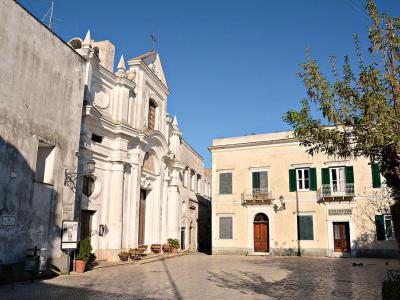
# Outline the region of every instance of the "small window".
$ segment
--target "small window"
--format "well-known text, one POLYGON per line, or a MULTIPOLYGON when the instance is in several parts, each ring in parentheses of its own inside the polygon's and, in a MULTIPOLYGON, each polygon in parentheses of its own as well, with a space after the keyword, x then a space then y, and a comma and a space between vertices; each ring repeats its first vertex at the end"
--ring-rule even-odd
POLYGON ((95 134, 92 134, 91 140, 97 143, 102 143, 103 139, 103 137, 99 135, 95 134))
POLYGON ((233 222, 232 217, 219 217, 219 238, 222 239, 232 239, 233 237, 233 222))
POLYGON ((219 178, 219 193, 222 194, 232 194, 232 173, 220 173, 219 178))
POLYGON ((298 216, 298 236, 299 240, 314 240, 313 225, 313 216, 311 215, 301 215, 303 216, 298 216))
POLYGON ((95 182, 92 176, 87 176, 86 174, 83 178, 82 193, 88 197, 89 197, 93 194, 94 190, 95 182))
POLYGON ((193 174, 191 176, 191 190, 194 191, 195 191, 195 184, 196 178, 195 176, 197 175, 193 174))
POLYGON ((36 164, 35 181, 44 183, 49 184, 53 184, 53 175, 54 163, 55 151, 55 147, 39 141, 39 145, 38 147, 36 164))
POLYGON ((155 129, 156 117, 156 105, 154 101, 155 100, 150 99, 149 101, 148 118, 148 128, 153 130, 155 129))
POLYGON ((297 190, 300 191, 309 191, 310 189, 310 169, 308 168, 304 168, 302 169, 296 169, 297 181, 297 190))
POLYGON ((197 178, 197 193, 200 194, 201 194, 202 190, 201 189, 202 185, 201 184, 201 178, 199 175, 197 178))

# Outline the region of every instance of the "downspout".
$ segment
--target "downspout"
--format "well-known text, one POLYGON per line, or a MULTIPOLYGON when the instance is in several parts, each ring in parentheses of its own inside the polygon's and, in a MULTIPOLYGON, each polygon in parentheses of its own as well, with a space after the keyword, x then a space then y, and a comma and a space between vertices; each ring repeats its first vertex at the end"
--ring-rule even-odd
POLYGON ((297 256, 301 256, 300 238, 299 237, 299 209, 298 192, 296 188, 296 216, 297 234, 297 256))

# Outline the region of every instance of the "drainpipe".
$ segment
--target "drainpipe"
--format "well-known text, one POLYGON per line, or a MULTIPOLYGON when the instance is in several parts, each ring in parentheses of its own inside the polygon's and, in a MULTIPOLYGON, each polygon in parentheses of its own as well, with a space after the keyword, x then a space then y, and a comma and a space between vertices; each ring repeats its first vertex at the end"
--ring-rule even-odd
POLYGON ((300 240, 299 237, 299 207, 298 192, 296 188, 296 218, 297 236, 297 256, 301 256, 300 240))

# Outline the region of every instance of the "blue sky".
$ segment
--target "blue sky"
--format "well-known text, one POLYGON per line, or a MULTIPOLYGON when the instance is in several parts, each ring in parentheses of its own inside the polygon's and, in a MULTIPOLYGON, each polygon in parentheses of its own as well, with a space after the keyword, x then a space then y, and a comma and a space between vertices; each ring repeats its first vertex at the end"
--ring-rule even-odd
MULTIPOLYGON (((56 0, 54 31, 66 41, 76 36, 84 37, 87 30, 91 30, 92 38, 96 40, 108 39, 116 45, 116 65, 121 54, 128 59, 147 52, 151 47, 150 32, 155 32, 158 40, 156 47, 160 54, 171 93, 168 102, 168 113, 177 116, 184 137, 205 159, 206 166, 210 166, 210 154, 207 148, 214 138, 278 131, 291 129, 281 119, 286 110, 298 108, 300 99, 305 96, 305 90, 296 74, 299 70, 298 64, 305 60, 305 48, 310 47, 312 56, 316 58, 325 71, 329 71, 329 55, 336 54, 340 64, 344 55, 349 54, 356 62, 352 33, 359 33, 363 48, 368 48, 367 31, 369 20, 364 9, 365 1, 361 0, 285 0, 276 1, 258 0, 204 0, 200 1, 188 0, 155 0, 149 1, 127 0, 56 0)), ((19 2, 41 20, 50 6, 50 0, 20 0, 19 2)), ((392 0, 378 0, 378 7, 391 15, 400 15, 400 2, 392 0)))

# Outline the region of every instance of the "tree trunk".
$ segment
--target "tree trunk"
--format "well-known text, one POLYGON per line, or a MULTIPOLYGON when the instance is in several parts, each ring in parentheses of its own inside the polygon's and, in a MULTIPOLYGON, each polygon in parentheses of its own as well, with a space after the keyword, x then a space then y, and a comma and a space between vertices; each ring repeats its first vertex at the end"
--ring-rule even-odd
POLYGON ((389 145, 384 149, 383 153, 381 170, 383 175, 386 180, 387 185, 392 191, 392 196, 395 202, 391 207, 391 211, 394 229, 395 235, 397 242, 399 250, 400 250, 400 142, 396 145, 389 145))

